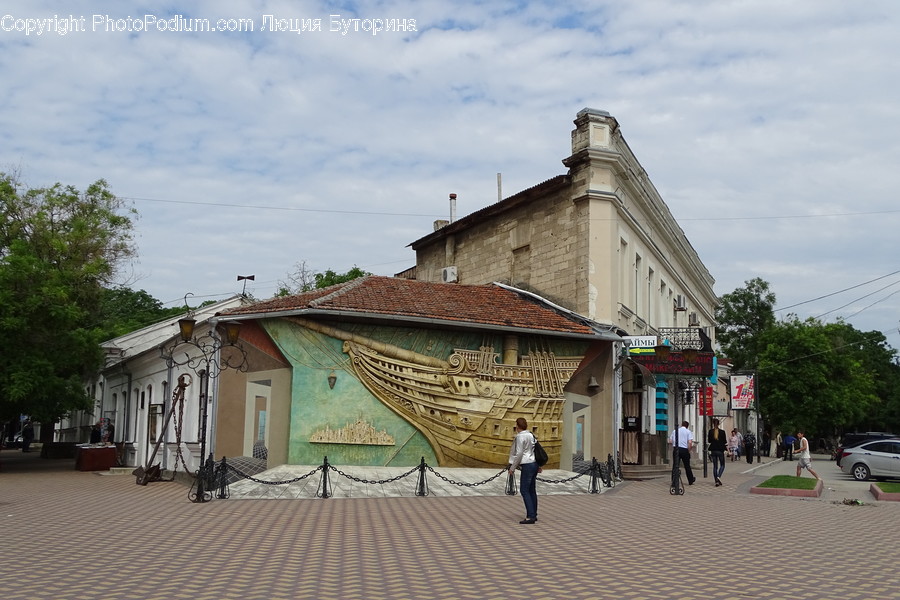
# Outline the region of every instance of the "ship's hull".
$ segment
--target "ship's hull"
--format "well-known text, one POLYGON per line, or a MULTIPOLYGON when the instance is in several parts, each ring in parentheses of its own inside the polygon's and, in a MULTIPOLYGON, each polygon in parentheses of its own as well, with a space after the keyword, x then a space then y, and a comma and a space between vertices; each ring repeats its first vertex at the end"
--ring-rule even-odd
POLYGON ((386 355, 356 341, 346 340, 343 349, 350 357, 355 374, 371 393, 392 410, 416 427, 430 442, 441 466, 501 467, 507 463, 516 419, 523 416, 550 456, 548 467, 559 466, 562 434, 563 387, 577 367, 579 359, 574 357, 557 357, 547 352, 528 353, 517 365, 500 364, 492 348, 482 348, 477 351, 458 350, 443 364, 426 364, 386 355))

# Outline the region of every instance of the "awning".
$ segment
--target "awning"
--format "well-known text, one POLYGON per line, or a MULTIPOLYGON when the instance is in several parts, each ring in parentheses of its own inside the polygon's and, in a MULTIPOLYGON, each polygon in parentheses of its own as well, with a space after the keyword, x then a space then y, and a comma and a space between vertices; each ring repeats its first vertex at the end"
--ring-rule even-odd
POLYGON ((620 363, 621 366, 627 363, 634 369, 638 370, 642 377, 645 385, 650 385, 656 388, 656 380, 655 376, 648 368, 631 358, 625 358, 620 363))

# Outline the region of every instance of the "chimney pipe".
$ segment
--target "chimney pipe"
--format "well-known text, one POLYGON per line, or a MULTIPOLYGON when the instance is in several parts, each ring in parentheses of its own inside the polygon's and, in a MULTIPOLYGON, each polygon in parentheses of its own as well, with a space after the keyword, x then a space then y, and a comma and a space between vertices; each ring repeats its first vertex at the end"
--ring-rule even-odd
POLYGON ((449 193, 450 205, 450 223, 455 222, 456 218, 456 203, 457 193, 449 193))

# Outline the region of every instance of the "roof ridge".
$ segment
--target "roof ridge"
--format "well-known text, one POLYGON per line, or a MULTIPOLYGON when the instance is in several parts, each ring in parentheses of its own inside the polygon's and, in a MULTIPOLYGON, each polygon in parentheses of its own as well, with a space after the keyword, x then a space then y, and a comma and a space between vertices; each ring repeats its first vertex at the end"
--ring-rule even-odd
POLYGON ((374 276, 371 275, 366 275, 341 284, 336 284, 337 289, 331 292, 309 302, 309 307, 317 307, 343 294, 360 286, 365 281, 374 276))

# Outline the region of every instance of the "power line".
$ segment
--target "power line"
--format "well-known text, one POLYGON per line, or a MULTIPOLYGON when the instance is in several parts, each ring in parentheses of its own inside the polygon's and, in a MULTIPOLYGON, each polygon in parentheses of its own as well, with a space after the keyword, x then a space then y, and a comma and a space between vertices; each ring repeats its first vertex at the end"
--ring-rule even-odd
MULTIPOLYGON (((406 213, 398 213, 374 211, 363 211, 328 209, 322 209, 263 205, 251 205, 215 202, 205 202, 189 200, 175 200, 143 197, 117 196, 126 200, 178 204, 261 210, 295 211, 300 212, 369 215, 442 218, 447 216, 442 214, 406 213)), ((809 215, 779 215, 757 216, 713 217, 690 217, 676 219, 680 222, 691 221, 741 221, 791 219, 812 219, 832 217, 868 216, 900 213, 900 209, 880 211, 832 213, 809 215)), ((606 219, 591 219, 595 220, 608 220, 606 219)))
POLYGON ((421 217, 439 218, 444 215, 409 213, 398 213, 367 211, 342 210, 332 209, 314 209, 310 208, 258 205, 248 205, 214 202, 206 202, 182 200, 171 200, 152 198, 121 196, 117 197, 128 200, 154 202, 176 204, 180 204, 234 208, 240 208, 256 210, 271 210, 322 213, 349 214, 386 216, 421 217))
POLYGON ((863 283, 859 284, 834 292, 808 300, 784 307, 776 308, 774 312, 778 312, 806 304, 812 302, 833 296, 880 280, 900 273, 900 270, 899 270, 863 283))
MULTIPOLYGON (((894 282, 861 297, 853 300, 844 305, 831 310, 814 317, 814 318, 818 319, 824 316, 847 307, 861 300, 878 293, 893 286, 897 285, 900 281, 894 281, 894 282)), ((887 296, 854 313, 854 315, 865 310, 870 307, 887 299, 897 293, 897 291, 887 296)))
POLYGON ((710 217, 680 218, 676 221, 738 221, 761 220, 788 219, 807 219, 831 217, 864 216, 891 214, 900 213, 900 210, 887 210, 883 211, 859 212, 833 213, 809 215, 787 215, 765 216, 727 217, 710 217))

